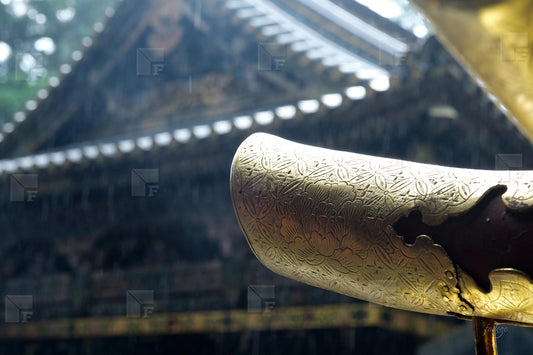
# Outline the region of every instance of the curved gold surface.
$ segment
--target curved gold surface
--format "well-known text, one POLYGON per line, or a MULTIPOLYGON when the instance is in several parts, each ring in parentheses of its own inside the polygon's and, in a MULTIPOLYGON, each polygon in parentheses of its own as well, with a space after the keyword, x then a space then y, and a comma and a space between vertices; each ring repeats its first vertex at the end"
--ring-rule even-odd
POLYGON ((428 19, 434 27, 437 35, 454 55, 470 72, 474 77, 480 79, 486 86, 487 90, 496 96, 511 113, 510 118, 532 142, 533 140, 533 72, 531 52, 533 48, 533 0, 508 0, 504 1, 484 0, 466 1, 410 0, 428 19))
POLYGON ((324 149, 298 144, 268 134, 254 134, 243 142, 235 155, 231 170, 231 194, 238 220, 252 250, 261 262, 275 272, 308 284, 395 308, 441 315, 452 314, 468 317, 476 316, 514 323, 533 323, 533 284, 523 272, 512 268, 492 270, 490 274, 491 290, 486 293, 458 264, 443 247, 426 235, 418 235, 413 244, 408 244, 396 232, 393 225, 414 210, 420 211, 424 224, 436 226, 453 217, 467 213, 492 190, 506 185, 507 189, 501 197, 509 210, 525 210, 531 206, 533 199, 533 172, 502 172, 448 168, 324 149))

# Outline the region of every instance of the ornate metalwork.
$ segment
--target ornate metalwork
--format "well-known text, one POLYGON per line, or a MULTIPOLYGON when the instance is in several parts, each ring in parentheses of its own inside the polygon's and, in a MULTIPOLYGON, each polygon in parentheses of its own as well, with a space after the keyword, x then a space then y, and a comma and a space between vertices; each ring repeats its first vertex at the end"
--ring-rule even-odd
POLYGON ((243 142, 235 155, 231 171, 231 193, 238 220, 251 248, 260 261, 273 271, 290 278, 357 298, 400 309, 442 315, 489 318, 516 324, 533 323, 533 284, 530 278, 532 263, 513 254, 529 255, 533 250, 525 220, 531 220, 530 215, 522 215, 533 203, 533 172, 471 170, 428 165, 318 148, 295 143, 271 135, 253 134, 243 142), (511 245, 504 249, 491 234, 492 230, 502 238, 511 245), (463 230, 469 226, 476 226, 481 218, 487 229, 463 230), (412 236, 402 235, 398 230, 412 231, 412 236), (492 253, 489 259, 483 257, 487 249, 492 253), (422 220, 415 222, 417 212, 422 220))

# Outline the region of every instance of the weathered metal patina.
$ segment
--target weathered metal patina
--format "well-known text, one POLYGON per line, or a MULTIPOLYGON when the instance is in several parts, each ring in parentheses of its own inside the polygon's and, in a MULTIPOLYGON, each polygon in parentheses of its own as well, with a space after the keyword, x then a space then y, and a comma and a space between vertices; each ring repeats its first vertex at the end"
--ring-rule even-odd
POLYGON ((231 192, 237 217, 250 246, 260 261, 273 271, 290 278, 357 298, 396 308, 433 314, 488 318, 515 324, 533 323, 533 266, 530 256, 533 251, 533 224, 529 208, 533 202, 533 172, 468 170, 415 163, 318 148, 295 143, 268 134, 254 134, 243 142, 235 156, 231 171, 231 192))

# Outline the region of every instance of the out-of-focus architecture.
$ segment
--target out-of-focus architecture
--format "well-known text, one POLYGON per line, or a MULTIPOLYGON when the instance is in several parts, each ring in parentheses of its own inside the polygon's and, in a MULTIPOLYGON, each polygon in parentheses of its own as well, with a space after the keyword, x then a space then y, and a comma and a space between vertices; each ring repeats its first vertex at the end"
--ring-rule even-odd
POLYGON ((40 354, 47 348, 125 349, 129 353, 156 353, 180 348, 185 353, 310 353, 411 353, 423 342, 456 327, 459 321, 393 310, 365 303, 276 276, 254 259, 234 218, 228 187, 230 160, 241 141, 252 132, 264 131, 309 144, 376 155, 471 168, 492 168, 511 153, 517 168, 531 166, 531 146, 433 37, 424 41, 354 2, 233 0, 179 1, 125 1, 106 11, 106 22, 95 24, 95 37, 83 39, 83 50, 60 68, 64 76, 50 79, 50 87, 13 117, 13 131, 5 132, 0 147, 0 180, 2 277, 0 282, 5 298, 4 318, 13 316, 6 302, 18 302, 23 294, 31 320, 18 325, 22 318, 0 325, 0 348, 10 354, 30 347, 40 354))

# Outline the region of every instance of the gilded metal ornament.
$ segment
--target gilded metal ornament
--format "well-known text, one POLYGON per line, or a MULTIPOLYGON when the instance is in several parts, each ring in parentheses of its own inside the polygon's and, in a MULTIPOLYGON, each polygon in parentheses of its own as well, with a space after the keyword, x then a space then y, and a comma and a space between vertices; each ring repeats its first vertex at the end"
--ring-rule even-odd
POLYGON ((437 35, 452 53, 473 76, 477 78, 479 83, 498 98, 510 113, 511 119, 533 143, 533 68, 532 64, 533 34, 533 0, 478 0, 474 1, 426 0, 410 0, 430 21, 437 35))
POLYGON ((390 307, 432 314, 494 319, 500 322, 519 324, 533 323, 533 266, 530 256, 533 251, 533 232, 530 208, 533 203, 533 171, 486 171, 443 167, 331 150, 294 143, 271 135, 259 133, 252 135, 241 144, 233 160, 231 171, 231 194, 238 220, 251 248, 260 261, 274 272, 305 283, 390 307))

